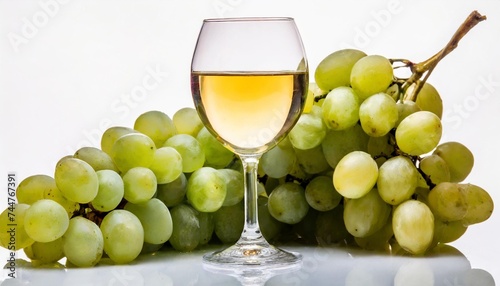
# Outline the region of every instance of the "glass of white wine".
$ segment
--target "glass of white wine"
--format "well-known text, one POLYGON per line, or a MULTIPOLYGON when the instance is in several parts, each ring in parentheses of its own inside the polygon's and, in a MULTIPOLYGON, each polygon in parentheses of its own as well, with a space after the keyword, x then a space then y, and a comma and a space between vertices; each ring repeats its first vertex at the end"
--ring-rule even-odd
POLYGON ((258 225, 257 186, 257 170, 259 160, 263 153, 275 146, 283 139, 299 118, 303 108, 308 86, 308 67, 305 53, 301 38, 293 18, 281 17, 265 17, 261 18, 224 18, 204 20, 198 38, 191 64, 191 86, 194 103, 202 121, 210 132, 241 159, 244 172, 245 194, 245 216, 244 229, 238 242, 227 249, 204 255, 204 264, 214 267, 271 268, 275 269, 291 267, 301 263, 301 254, 283 250, 269 244, 262 235, 258 225))

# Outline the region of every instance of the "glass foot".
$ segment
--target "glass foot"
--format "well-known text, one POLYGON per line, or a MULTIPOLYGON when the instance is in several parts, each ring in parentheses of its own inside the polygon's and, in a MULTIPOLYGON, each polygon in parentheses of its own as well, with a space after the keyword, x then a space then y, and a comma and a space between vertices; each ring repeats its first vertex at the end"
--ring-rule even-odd
POLYGON ((273 270, 283 269, 300 268, 302 260, 302 255, 298 253, 286 251, 270 245, 265 241, 259 241, 245 242, 240 240, 238 243, 223 250, 207 254, 203 256, 203 262, 205 268, 222 270, 226 268, 232 268, 231 272, 239 267, 246 270, 253 269, 251 270, 267 269, 265 270, 275 269, 273 270))
POLYGON ((267 280, 274 276, 292 272, 300 269, 302 265, 302 255, 298 253, 286 251, 273 246, 264 241, 260 241, 260 243, 241 243, 239 242, 232 246, 223 250, 207 254, 203 256, 203 268, 214 273, 229 275, 235 277, 245 286, 259 286, 264 285, 267 280))

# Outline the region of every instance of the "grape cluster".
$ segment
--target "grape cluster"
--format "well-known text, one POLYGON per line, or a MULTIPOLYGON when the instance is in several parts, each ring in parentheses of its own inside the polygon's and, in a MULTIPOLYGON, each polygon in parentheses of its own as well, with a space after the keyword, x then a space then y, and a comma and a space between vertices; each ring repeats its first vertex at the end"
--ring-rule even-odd
POLYGON ((119 264, 130 263, 142 253, 155 252, 166 244, 180 251, 189 251, 212 240, 214 229, 221 233, 222 239, 234 233, 226 229, 234 227, 223 222, 228 218, 215 219, 223 206, 241 205, 243 197, 243 177, 238 165, 234 165, 235 156, 210 134, 201 122, 195 109, 183 108, 176 112, 172 118, 160 111, 149 111, 136 118, 133 128, 118 126, 107 129, 102 135, 101 148, 83 147, 71 155, 61 158, 56 164, 53 176, 40 174, 27 177, 19 185, 16 191, 18 204, 12 205, 0 215, 1 232, 0 245, 12 250, 12 240, 6 228, 14 225, 15 238, 14 245, 15 250, 23 249, 34 265, 44 265, 56 262, 66 256, 68 266, 89 267, 96 265, 104 256, 119 264), (233 164, 235 169, 223 168, 233 164))
MULTIPOLYGON (((311 97, 303 114, 288 136, 289 145, 282 144, 263 156, 288 152, 280 161, 275 158, 269 163, 280 164, 287 162, 289 169, 281 174, 266 173, 269 177, 278 178, 286 173, 304 187, 304 199, 317 212, 314 231, 316 241, 327 244, 343 241, 352 242, 365 249, 404 251, 418 255, 424 253, 440 243, 447 243, 458 239, 470 225, 484 221, 490 217, 493 210, 493 201, 487 192, 477 185, 462 183, 473 168, 474 159, 470 149, 458 142, 440 142, 442 133, 441 117, 443 110, 443 103, 437 90, 427 82, 411 82, 394 76, 393 61, 379 55, 367 55, 360 50, 346 49, 332 53, 322 60, 315 71, 315 83, 310 86, 311 97)), ((273 191, 269 198, 271 206, 273 191)), ((276 169, 270 165, 265 169, 276 169)), ((302 218, 307 212, 301 211, 302 218)))
MULTIPOLYGON (((291 241, 324 245, 344 243, 371 250, 402 251, 420 255, 439 244, 456 240, 465 232, 468 226, 488 219, 493 210, 493 201, 486 191, 475 185, 462 183, 473 167, 473 155, 465 146, 457 142, 440 143, 442 128, 440 120, 443 108, 439 93, 428 82, 419 87, 394 76, 392 62, 383 56, 365 54, 360 50, 346 49, 329 54, 317 67, 303 114, 285 139, 262 156, 259 166, 259 185, 258 214, 261 230, 266 239, 275 243, 291 241), (404 100, 416 87, 420 89, 415 100, 404 100)), ((209 243, 235 243, 240 236, 244 221, 244 196, 242 167, 240 161, 204 127, 195 109, 188 107, 177 111, 172 118, 160 111, 145 112, 136 119, 133 128, 119 126, 111 127, 103 133, 100 148, 84 147, 58 161, 53 176, 35 175, 25 178, 17 188, 18 204, 0 214, 0 245, 7 247, 10 237, 4 228, 9 225, 10 213, 15 213, 16 250, 22 249, 33 262, 40 264, 53 263, 66 256, 68 265, 83 267, 95 266, 104 256, 119 264, 129 263, 142 253, 154 252, 166 246, 181 251, 190 251, 209 243)))

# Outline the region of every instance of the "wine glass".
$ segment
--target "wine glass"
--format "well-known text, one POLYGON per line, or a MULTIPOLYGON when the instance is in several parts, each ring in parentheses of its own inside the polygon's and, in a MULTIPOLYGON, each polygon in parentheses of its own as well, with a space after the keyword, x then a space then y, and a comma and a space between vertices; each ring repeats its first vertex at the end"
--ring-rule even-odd
POLYGON ((257 170, 260 157, 284 138, 297 121, 303 109, 308 86, 308 67, 305 53, 301 38, 293 18, 281 17, 262 17, 260 18, 224 18, 204 20, 198 38, 191 64, 191 86, 194 103, 202 121, 210 132, 241 159, 244 173, 245 194, 244 199, 245 218, 244 229, 237 243, 224 250, 204 255, 203 261, 206 267, 247 267, 272 269, 289 268, 301 263, 301 255, 276 248, 268 243, 262 235, 258 225, 257 184, 257 170))

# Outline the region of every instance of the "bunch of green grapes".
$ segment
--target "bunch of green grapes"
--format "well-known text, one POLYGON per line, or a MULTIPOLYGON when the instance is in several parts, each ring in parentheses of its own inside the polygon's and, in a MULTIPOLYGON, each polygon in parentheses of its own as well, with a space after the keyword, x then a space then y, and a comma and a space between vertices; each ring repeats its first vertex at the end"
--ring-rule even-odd
MULTIPOLYGON (((310 90, 315 98, 314 103, 306 107, 305 112, 289 135, 290 146, 277 146, 282 149, 290 148, 295 154, 295 164, 289 164, 288 176, 304 187, 306 199, 310 207, 318 211, 315 230, 317 243, 329 243, 343 241, 352 242, 365 249, 393 250, 401 249, 413 254, 423 254, 440 243, 447 243, 458 239, 470 225, 486 221, 491 215, 494 207, 492 199, 486 191, 478 186, 463 182, 471 171, 474 163, 472 152, 460 142, 441 142, 443 103, 437 90, 427 82, 422 83, 414 101, 407 100, 409 94, 418 88, 417 84, 396 77, 393 73, 393 61, 379 55, 367 55, 360 50, 346 49, 332 53, 320 62, 315 72, 315 83, 311 84, 310 90), (321 188, 317 188, 316 179, 328 177, 321 188), (335 197, 335 205, 331 203, 335 197)), ((281 160, 276 159, 269 162, 293 162, 289 155, 281 160)), ((266 169, 276 169, 270 165, 266 169)))
POLYGON ((190 251, 209 242, 215 232, 221 232, 220 240, 224 240, 226 235, 235 229, 233 225, 220 224, 227 218, 215 219, 217 212, 224 207, 228 211, 239 210, 243 197, 243 176, 239 168, 223 168, 233 164, 234 155, 210 134, 201 122, 194 108, 182 108, 172 118, 160 111, 145 112, 136 119, 133 128, 120 126, 111 127, 102 134, 101 148, 83 147, 71 155, 63 157, 57 162, 52 176, 39 174, 27 177, 19 185, 16 191, 18 204, 12 206, 0 215, 1 226, 0 245, 12 248, 10 233, 4 228, 15 224, 15 250, 23 250, 34 266, 57 263, 65 256, 67 265, 82 267, 90 267, 98 264, 104 255, 118 264, 130 263, 142 253, 154 252, 165 246, 182 251, 190 251))

